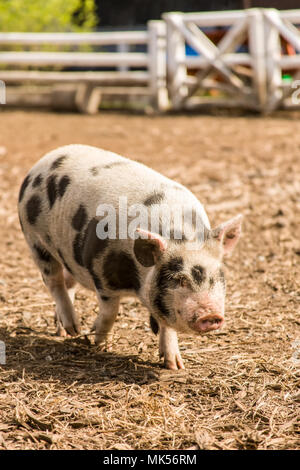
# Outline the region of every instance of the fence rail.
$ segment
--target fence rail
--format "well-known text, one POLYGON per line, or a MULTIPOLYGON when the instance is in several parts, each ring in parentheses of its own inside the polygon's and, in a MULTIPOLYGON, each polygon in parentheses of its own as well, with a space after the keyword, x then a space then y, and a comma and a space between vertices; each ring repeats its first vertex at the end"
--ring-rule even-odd
POLYGON ((52 83, 58 82, 65 83, 76 83, 80 82, 95 83, 98 85, 108 86, 119 85, 131 86, 136 85, 147 86, 150 79, 150 75, 148 71, 122 71, 100 72, 92 72, 88 71, 76 72, 71 72, 39 71, 31 71, 33 70, 24 71, 20 70, 16 71, 1 71, 0 74, 3 81, 8 84, 10 83, 25 82, 52 83))
POLYGON ((94 53, 68 52, 0 52, 0 63, 4 63, 10 65, 29 65, 42 67, 52 65, 52 66, 93 67, 111 67, 124 65, 132 67, 148 67, 148 55, 145 53, 94 53))
MULTIPOLYGON (((80 46, 84 45, 93 46, 116 46, 116 52, 99 50, 92 52, 83 52, 79 50, 65 51, 22 51, 18 50, 0 51, 0 66, 5 66, 7 70, 0 70, 0 79, 11 84, 27 82, 48 83, 71 83, 81 85, 81 90, 84 83, 88 88, 95 104, 91 109, 97 110, 96 94, 100 103, 102 93, 109 87, 109 93, 112 95, 116 86, 116 94, 120 94, 120 86, 124 86, 124 94, 129 93, 128 87, 134 87, 139 93, 151 96, 151 100, 154 107, 162 110, 166 108, 168 104, 166 84, 166 45, 165 24, 161 21, 149 21, 147 31, 128 31, 80 33, 0 33, 0 48, 4 46, 20 46, 24 47, 31 46, 43 47, 48 46, 80 46), (72 67, 88 68, 100 68, 100 71, 72 71, 64 70, 72 67), (135 46, 144 45, 145 52, 135 52, 135 46), (38 68, 38 70, 24 70, 25 66, 38 68), (44 70, 50 67, 60 68, 63 70, 44 70), (98 88, 98 96, 93 88, 98 88), (104 70, 108 68, 113 70, 104 70)), ((90 101, 85 98, 87 105, 90 101)))
POLYGON ((0 33, 0 44, 15 44, 30 45, 43 44, 68 45, 79 45, 83 44, 96 45, 131 44, 146 44, 148 40, 148 31, 117 31, 115 32, 105 32, 83 33, 21 33, 17 32, 9 33, 0 33))
POLYGON ((99 99, 104 88, 119 95, 123 85, 125 94, 137 90, 151 98, 153 104, 158 110, 173 109, 187 109, 211 102, 231 106, 239 106, 264 112, 291 105, 291 96, 295 90, 283 77, 287 72, 292 80, 300 79, 300 10, 279 11, 275 9, 254 8, 239 11, 188 13, 176 12, 164 13, 162 21, 149 21, 146 31, 126 31, 83 33, 0 33, 0 66, 6 70, 0 69, 0 79, 9 84, 26 83, 54 84, 59 83, 87 86, 96 104, 94 88, 99 88, 99 99), (47 45, 56 46, 71 46, 72 51, 19 51, 20 47, 36 46, 43 48, 47 45), (72 67, 97 68, 102 70, 71 71, 64 69, 72 67), (83 45, 97 46, 94 52, 83 52, 79 47, 83 45), (115 52, 101 50, 101 46, 111 46, 116 46, 115 52), (211 36, 211 29, 219 33, 218 41, 211 36), (24 66, 35 67, 39 70, 24 70, 24 66), (218 99, 209 99, 207 92, 215 95, 218 99), (187 46, 194 51, 193 55, 188 55, 187 46), (136 50, 135 46, 144 46, 144 51, 136 50), (9 46, 9 51, 1 51, 2 46, 9 46), (50 66, 61 70, 47 70, 50 66))

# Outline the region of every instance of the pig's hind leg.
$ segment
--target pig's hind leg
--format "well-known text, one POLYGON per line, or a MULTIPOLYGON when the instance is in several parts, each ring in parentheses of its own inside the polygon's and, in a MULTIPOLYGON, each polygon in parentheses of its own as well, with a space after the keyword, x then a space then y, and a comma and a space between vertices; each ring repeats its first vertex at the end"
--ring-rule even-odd
MULTIPOLYGON (((67 290, 67 293, 73 305, 74 302, 75 296, 75 290, 76 282, 72 275, 64 268, 63 269, 63 274, 65 286, 67 290)), ((60 316, 58 308, 56 306, 55 315, 55 320, 57 328, 56 333, 59 336, 66 336, 68 332, 66 330, 63 326, 61 319, 60 321, 60 316)), ((77 331, 79 334, 79 326, 77 321, 76 333, 77 331)), ((76 316, 75 312, 73 307, 74 316, 75 315, 76 316)))
POLYGON ((72 302, 74 298, 74 290, 75 282, 71 275, 65 270, 60 262, 55 259, 45 247, 39 242, 30 243, 30 245, 34 260, 41 272, 44 283, 50 292, 56 304, 55 315, 57 326, 57 334, 63 336, 67 333, 73 336, 80 332, 80 326, 72 302))
POLYGON ((95 344, 100 346, 106 347, 106 338, 114 323, 119 310, 120 297, 109 297, 97 292, 98 299, 99 303, 99 313, 97 318, 94 323, 92 331, 95 331, 95 344))

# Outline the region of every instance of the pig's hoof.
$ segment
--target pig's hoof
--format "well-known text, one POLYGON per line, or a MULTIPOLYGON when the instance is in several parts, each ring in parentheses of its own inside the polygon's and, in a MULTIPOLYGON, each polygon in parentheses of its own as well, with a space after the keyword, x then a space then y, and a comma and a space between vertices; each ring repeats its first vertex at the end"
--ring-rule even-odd
POLYGON ((56 334, 61 337, 71 336, 75 336, 79 334, 80 334, 80 326, 78 322, 74 320, 65 325, 64 325, 56 311, 55 310, 54 321, 55 319, 55 324, 57 328, 56 330, 56 334))
POLYGON ((95 342, 95 344, 100 351, 103 352, 108 352, 112 351, 112 344, 106 340, 101 340, 101 338, 98 342, 96 337, 95 342))
POLYGON ((112 345, 110 344, 104 343, 102 343, 97 345, 98 350, 102 352, 111 352, 112 350, 112 345))
POLYGON ((64 326, 64 328, 69 335, 71 336, 75 336, 79 334, 80 334, 80 327, 79 325, 74 323, 74 324, 64 326))
POLYGON ((60 337, 66 337, 67 335, 66 330, 61 326, 63 325, 59 324, 58 323, 56 331, 56 335, 60 337))
POLYGON ((111 341, 108 341, 107 332, 106 333, 100 332, 95 331, 96 329, 94 325, 91 331, 91 332, 95 332, 95 344, 99 350, 104 352, 105 351, 107 352, 112 350, 112 345, 111 341))
POLYGON ((167 357, 164 358, 164 367, 170 370, 174 370, 185 369, 183 361, 180 355, 181 354, 178 354, 171 358, 167 357))
POLYGON ((56 335, 60 337, 65 337, 67 336, 67 332, 66 331, 62 325, 61 321, 58 318, 57 314, 55 312, 55 321, 56 331, 56 335))

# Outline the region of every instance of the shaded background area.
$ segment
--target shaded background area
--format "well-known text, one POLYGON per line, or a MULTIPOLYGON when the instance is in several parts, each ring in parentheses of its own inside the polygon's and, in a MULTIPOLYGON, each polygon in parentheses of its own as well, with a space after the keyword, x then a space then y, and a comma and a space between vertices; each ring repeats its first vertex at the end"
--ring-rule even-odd
POLYGON ((115 27, 136 26, 140 26, 145 25, 148 20, 161 18, 162 13, 170 11, 194 12, 205 11, 231 10, 255 7, 270 7, 280 9, 286 9, 299 8, 299 1, 297 0, 198 0, 155 0, 132 0, 124 2, 123 0, 96 0, 98 18, 100 27, 107 27, 111 26, 115 27))

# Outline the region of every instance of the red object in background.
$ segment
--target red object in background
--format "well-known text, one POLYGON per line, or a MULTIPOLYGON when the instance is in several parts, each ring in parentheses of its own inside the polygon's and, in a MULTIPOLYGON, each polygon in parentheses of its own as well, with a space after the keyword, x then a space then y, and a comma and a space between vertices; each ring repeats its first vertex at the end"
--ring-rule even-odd
POLYGON ((296 53, 295 49, 291 44, 286 42, 285 47, 286 47, 286 51, 288 55, 295 55, 296 53))

